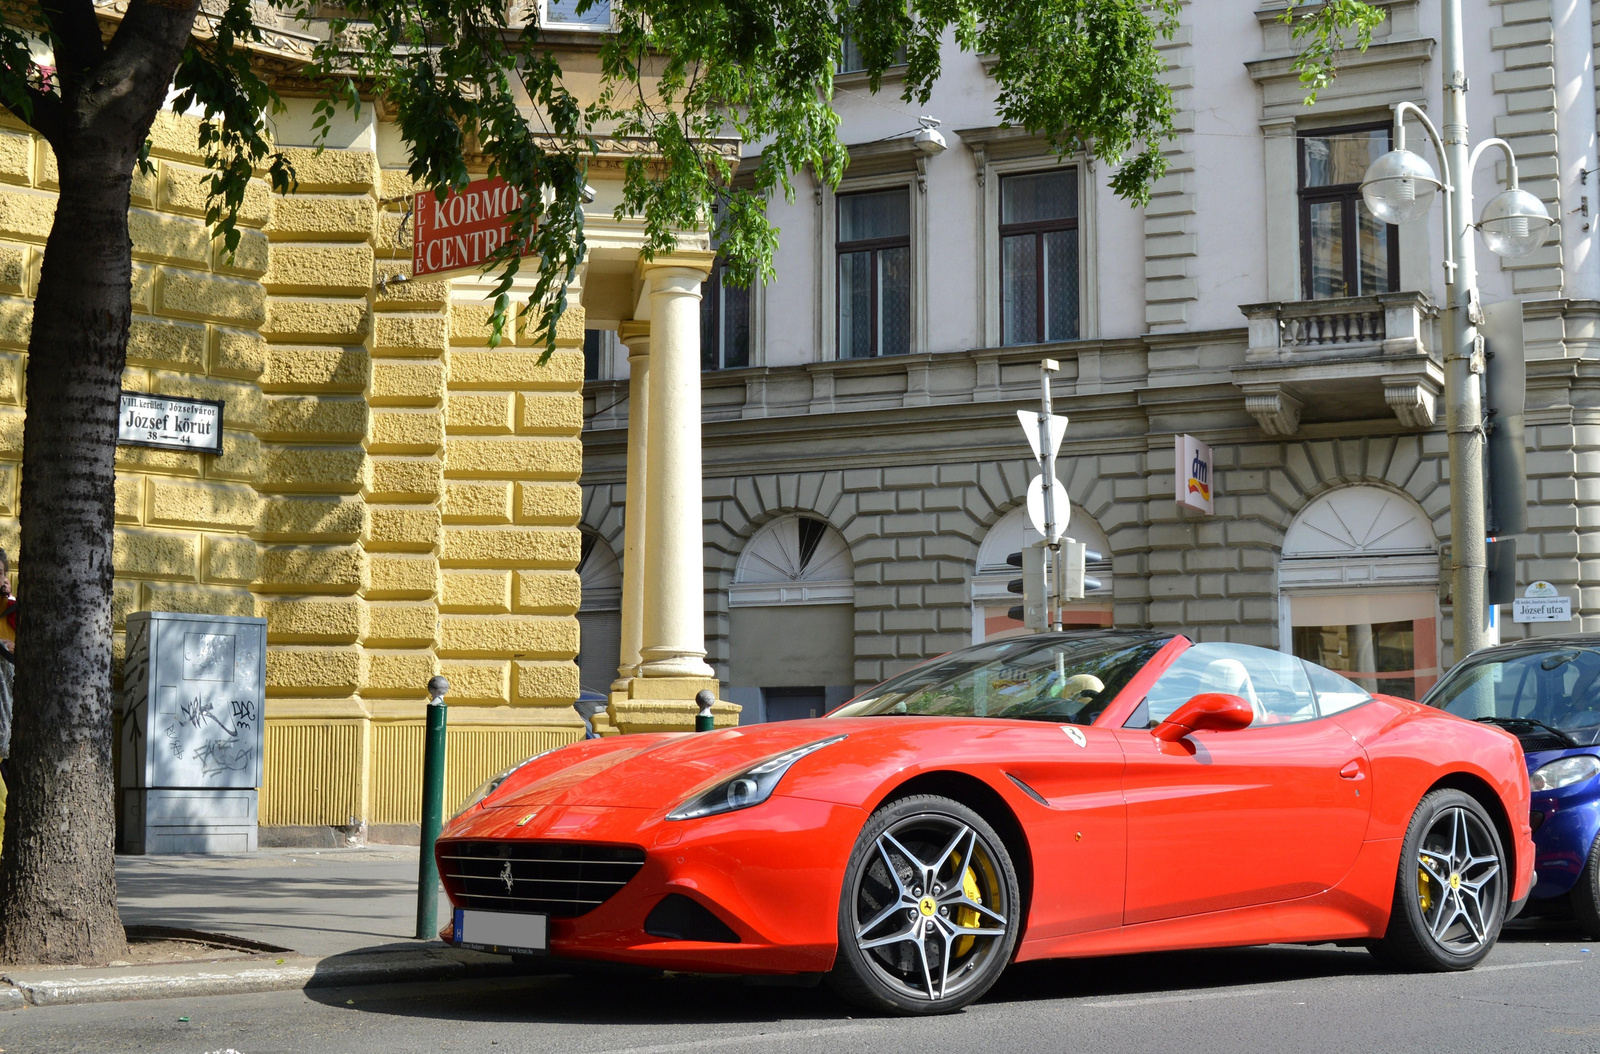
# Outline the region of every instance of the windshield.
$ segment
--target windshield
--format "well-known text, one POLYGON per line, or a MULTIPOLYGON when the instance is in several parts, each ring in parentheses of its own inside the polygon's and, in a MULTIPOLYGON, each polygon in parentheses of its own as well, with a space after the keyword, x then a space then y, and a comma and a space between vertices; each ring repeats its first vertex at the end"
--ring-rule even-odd
POLYGON ((1131 678, 1171 639, 1127 634, 1101 634, 1081 637, 1051 636, 1017 637, 965 649, 913 669, 877 687, 829 716, 907 715, 1028 719, 1088 725, 1107 707, 1131 678))
MULTIPOLYGON (((1546 725, 1581 745, 1593 745, 1600 741, 1600 648, 1561 646, 1544 650, 1489 653, 1475 659, 1470 658, 1450 672, 1423 702, 1468 719, 1494 721, 1526 739, 1562 738, 1540 730, 1546 725)), ((1554 749, 1571 744, 1555 742, 1530 748, 1525 741, 1525 749, 1554 749)))

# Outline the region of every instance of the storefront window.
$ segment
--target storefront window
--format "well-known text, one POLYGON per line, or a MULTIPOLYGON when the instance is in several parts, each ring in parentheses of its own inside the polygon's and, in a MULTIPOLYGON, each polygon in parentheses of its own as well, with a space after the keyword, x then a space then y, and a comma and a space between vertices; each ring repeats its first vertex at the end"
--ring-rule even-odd
POLYGON ((1292 651, 1297 656, 1345 675, 1368 691, 1411 699, 1420 698, 1439 678, 1437 603, 1434 593, 1297 595, 1291 598, 1292 651))

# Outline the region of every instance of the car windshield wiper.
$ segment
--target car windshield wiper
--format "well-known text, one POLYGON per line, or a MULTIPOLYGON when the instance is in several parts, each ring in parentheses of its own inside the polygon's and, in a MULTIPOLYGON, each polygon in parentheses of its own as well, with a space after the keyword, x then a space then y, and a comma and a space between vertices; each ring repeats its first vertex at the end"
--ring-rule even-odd
POLYGON ((1493 724, 1504 727, 1515 726, 1527 726, 1545 731, 1557 737, 1570 747, 1581 746, 1576 739, 1564 730, 1532 718, 1505 717, 1488 716, 1475 719, 1480 722, 1493 724))

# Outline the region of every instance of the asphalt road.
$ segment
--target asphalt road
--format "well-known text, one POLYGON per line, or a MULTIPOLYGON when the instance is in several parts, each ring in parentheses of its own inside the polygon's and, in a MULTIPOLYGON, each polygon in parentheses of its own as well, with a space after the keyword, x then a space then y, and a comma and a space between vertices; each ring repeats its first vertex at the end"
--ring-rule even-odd
POLYGON ((1061 962, 1014 967, 982 1002, 957 1015, 913 1020, 863 1016, 838 1003, 825 989, 756 988, 705 978, 546 977, 27 1009, 0 1014, 0 1046, 6 1054, 69 1052, 396 1054, 427 1051, 534 1052, 541 1054, 692 1054, 847 1054, 895 1050, 987 1054, 991 1052, 1301 1052, 1600 1052, 1600 946, 1577 940, 1569 929, 1547 926, 1510 932, 1482 967, 1461 975, 1384 974, 1363 950, 1275 947, 1061 962))

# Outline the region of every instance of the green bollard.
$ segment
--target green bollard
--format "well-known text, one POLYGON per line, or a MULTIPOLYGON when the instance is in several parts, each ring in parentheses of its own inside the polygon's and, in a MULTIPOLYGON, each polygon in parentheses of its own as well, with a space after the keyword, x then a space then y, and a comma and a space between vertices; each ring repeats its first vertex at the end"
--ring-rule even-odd
POLYGON ((699 708, 695 721, 695 732, 702 732, 712 731, 714 726, 714 718, 711 710, 716 698, 710 690, 702 690, 696 694, 696 702, 699 708))
POLYGON ((437 937, 437 905, 439 878, 435 852, 435 845, 442 825, 447 723, 444 697, 450 687, 444 676, 435 676, 428 681, 429 701, 426 712, 421 818, 417 920, 416 939, 431 940, 437 937))

